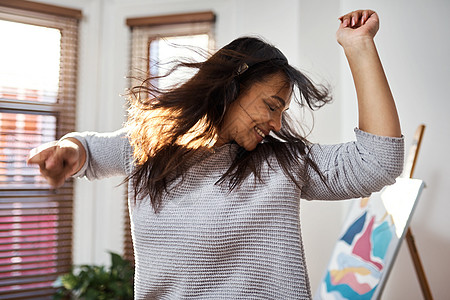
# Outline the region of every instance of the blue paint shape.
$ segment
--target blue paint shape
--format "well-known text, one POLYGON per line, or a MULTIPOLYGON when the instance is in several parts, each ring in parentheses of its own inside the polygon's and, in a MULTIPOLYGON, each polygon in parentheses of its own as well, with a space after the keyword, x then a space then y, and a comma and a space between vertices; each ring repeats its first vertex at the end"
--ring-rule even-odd
POLYGON ((391 229, 388 223, 388 222, 385 221, 373 230, 372 234, 373 250, 372 255, 378 257, 382 259, 384 259, 388 248, 390 243, 391 243, 393 234, 392 235, 391 229))
POLYGON ((364 213, 364 214, 353 223, 351 224, 345 233, 342 237, 341 240, 345 241, 347 244, 351 245, 355 236, 362 231, 362 230, 364 226, 367 214, 367 212, 364 213))
POLYGON ((343 284, 333 285, 331 281, 331 276, 329 272, 328 271, 325 280, 325 282, 327 287, 327 291, 330 292, 335 291, 342 295, 343 298, 355 300, 370 300, 372 297, 374 293, 377 286, 377 284, 374 288, 368 292, 364 294, 359 294, 352 289, 349 285, 345 284, 343 284))

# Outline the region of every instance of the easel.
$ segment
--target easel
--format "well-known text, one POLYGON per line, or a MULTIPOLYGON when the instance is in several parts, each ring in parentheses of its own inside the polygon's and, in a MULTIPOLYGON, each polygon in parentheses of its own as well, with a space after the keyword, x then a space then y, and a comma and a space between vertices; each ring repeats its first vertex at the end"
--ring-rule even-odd
MULTIPOLYGON (((421 288, 424 299, 429 300, 433 300, 431 292, 423 267, 415 242, 412 232, 409 226, 405 238, 407 242, 408 246, 414 265, 415 269, 421 288)), ((401 176, 407 178, 412 178, 413 174, 415 168, 422 139, 425 128, 425 125, 421 124, 417 129, 414 136, 413 144, 410 149, 408 154, 407 159, 404 170, 401 176)))

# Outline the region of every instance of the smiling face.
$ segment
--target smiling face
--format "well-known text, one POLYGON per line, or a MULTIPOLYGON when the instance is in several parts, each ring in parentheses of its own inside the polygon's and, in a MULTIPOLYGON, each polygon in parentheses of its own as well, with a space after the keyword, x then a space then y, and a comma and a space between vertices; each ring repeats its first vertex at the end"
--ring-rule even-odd
POLYGON ((234 141, 248 151, 254 150, 259 143, 272 131, 279 131, 281 128, 282 113, 289 108, 292 89, 282 73, 277 73, 268 77, 263 81, 255 83, 241 93, 236 100, 230 106, 225 115, 221 128, 217 142, 214 146, 219 146, 229 142, 234 141))

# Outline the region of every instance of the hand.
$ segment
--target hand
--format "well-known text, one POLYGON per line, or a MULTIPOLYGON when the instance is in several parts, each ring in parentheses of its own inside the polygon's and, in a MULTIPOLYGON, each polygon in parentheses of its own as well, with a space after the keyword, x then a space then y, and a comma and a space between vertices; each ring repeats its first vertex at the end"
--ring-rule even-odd
POLYGON ((84 148, 80 142, 72 137, 58 142, 52 142, 44 144, 31 150, 27 159, 27 164, 39 164, 40 172, 50 185, 56 188, 62 186, 66 180, 72 175, 78 172, 84 164, 85 158, 85 152, 84 148))
POLYGON ((367 40, 372 40, 376 34, 379 28, 379 20, 378 16, 375 11, 369 10, 357 10, 340 17, 339 19, 341 22, 340 26, 336 34, 337 40, 342 47, 345 48, 358 45, 356 43, 367 40))

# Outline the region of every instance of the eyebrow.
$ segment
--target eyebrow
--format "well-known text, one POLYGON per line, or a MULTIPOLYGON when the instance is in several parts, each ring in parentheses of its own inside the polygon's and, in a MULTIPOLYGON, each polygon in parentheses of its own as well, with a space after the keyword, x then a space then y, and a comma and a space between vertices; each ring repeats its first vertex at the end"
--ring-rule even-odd
POLYGON ((288 110, 289 108, 290 107, 286 108, 286 104, 286 103, 284 99, 276 95, 272 95, 271 98, 275 99, 282 104, 283 108, 285 108, 284 110, 288 110))

